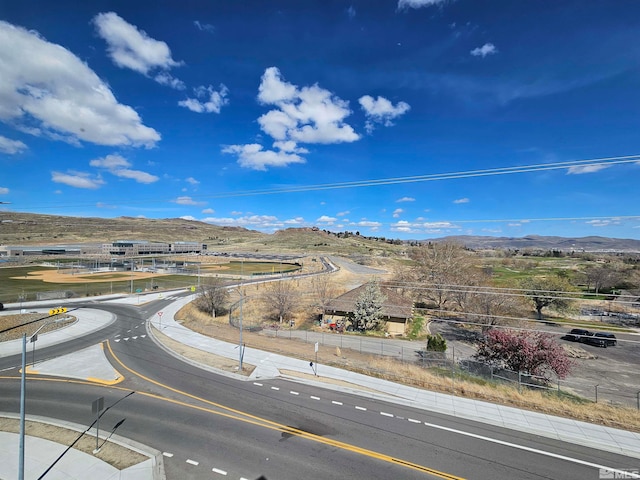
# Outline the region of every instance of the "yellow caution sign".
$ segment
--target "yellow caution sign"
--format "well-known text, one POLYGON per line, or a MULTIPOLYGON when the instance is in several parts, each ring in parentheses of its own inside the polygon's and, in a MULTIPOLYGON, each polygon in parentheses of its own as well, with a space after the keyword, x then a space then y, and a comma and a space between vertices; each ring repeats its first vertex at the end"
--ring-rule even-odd
POLYGON ((58 308, 57 308, 49 310, 49 314, 51 315, 55 315, 68 312, 66 307, 60 307, 58 308))

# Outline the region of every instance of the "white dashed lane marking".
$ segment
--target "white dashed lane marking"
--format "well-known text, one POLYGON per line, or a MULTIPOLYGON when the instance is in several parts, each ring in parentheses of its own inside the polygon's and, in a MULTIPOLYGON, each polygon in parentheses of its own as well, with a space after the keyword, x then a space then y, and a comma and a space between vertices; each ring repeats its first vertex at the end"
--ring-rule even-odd
POLYGON ((367 411, 367 408, 366 407, 356 406, 355 405, 355 409, 363 411, 367 411))
POLYGON ((332 401, 332 404, 339 405, 343 405, 343 403, 338 401, 332 401))
POLYGON ((227 472, 223 470, 217 468, 213 468, 212 471, 213 472, 222 475, 226 476, 227 474, 227 472))
POLYGON ((281 389, 278 387, 273 387, 272 385, 271 389, 274 390, 276 390, 277 391, 281 389))
POLYGON ((320 399, 320 397, 314 396, 310 396, 310 399, 317 400, 319 401, 320 399))
POLYGON ((174 454, 169 452, 163 452, 163 456, 169 457, 169 458, 173 457, 174 454))
POLYGON ((199 465, 199 462, 189 459, 188 460, 187 458, 186 463, 188 463, 195 466, 199 465))
POLYGON ((293 395, 299 395, 299 392, 293 391, 288 392, 293 395))
POLYGON ((394 415, 390 413, 384 412, 381 411, 380 414, 381 415, 389 417, 394 417, 394 415))

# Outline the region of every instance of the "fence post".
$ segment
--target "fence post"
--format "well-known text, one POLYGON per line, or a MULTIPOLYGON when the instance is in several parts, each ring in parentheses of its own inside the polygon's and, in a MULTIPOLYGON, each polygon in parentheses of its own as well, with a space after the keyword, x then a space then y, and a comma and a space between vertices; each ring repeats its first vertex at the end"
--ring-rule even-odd
POLYGON ((359 341, 359 350, 361 354, 362 352, 362 338, 360 338, 359 341))
POLYGON ((640 410, 640 390, 637 394, 637 409, 640 410))
POLYGON ((518 392, 521 393, 521 373, 522 372, 518 371, 518 392))
POLYGON ((595 385, 595 403, 598 403, 598 386, 600 385, 595 385))

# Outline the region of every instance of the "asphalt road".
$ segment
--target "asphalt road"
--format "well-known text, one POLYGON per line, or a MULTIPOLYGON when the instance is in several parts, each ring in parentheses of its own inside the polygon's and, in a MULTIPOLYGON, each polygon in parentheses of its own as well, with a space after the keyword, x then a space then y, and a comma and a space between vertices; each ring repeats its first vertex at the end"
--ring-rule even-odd
MULTIPOLYGON (((640 460, 607 453, 535 436, 389 403, 282 380, 254 382, 236 380, 199 369, 180 361, 157 346, 148 336, 135 341, 114 342, 165 305, 168 300, 159 300, 140 308, 112 305, 104 307, 118 314, 117 322, 75 344, 59 347, 62 353, 92 341, 109 340, 107 351, 116 369, 125 375, 125 381, 111 388, 71 382, 52 382, 42 378, 27 381, 27 413, 52 417, 87 425, 92 423, 91 402, 102 395, 108 406, 132 391, 137 392, 108 411, 101 421, 102 428, 108 429, 122 418, 127 418, 118 433, 164 452, 167 478, 171 480, 210 479, 213 473, 226 472, 229 478, 257 478, 262 474, 268 479, 324 478, 329 479, 360 478, 383 479, 443 478, 598 479, 598 468, 580 462, 619 468, 637 468, 640 460)), ((19 380, 1 380, 0 411, 18 412, 19 380)), ((53 355, 58 351, 52 347, 45 353, 53 355)))

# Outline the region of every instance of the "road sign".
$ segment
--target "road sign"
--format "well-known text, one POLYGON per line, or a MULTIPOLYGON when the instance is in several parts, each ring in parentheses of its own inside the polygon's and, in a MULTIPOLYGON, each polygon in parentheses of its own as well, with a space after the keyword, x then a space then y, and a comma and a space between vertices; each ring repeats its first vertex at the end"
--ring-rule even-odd
POLYGON ((100 397, 92 402, 92 413, 95 414, 101 412, 104 408, 104 397, 100 397))
POLYGON ((60 307, 58 308, 49 310, 49 315, 55 315, 68 312, 66 307, 60 307))
POLYGON ((196 287, 195 286, 191 286, 190 288, 191 292, 195 292, 196 291, 196 287))

